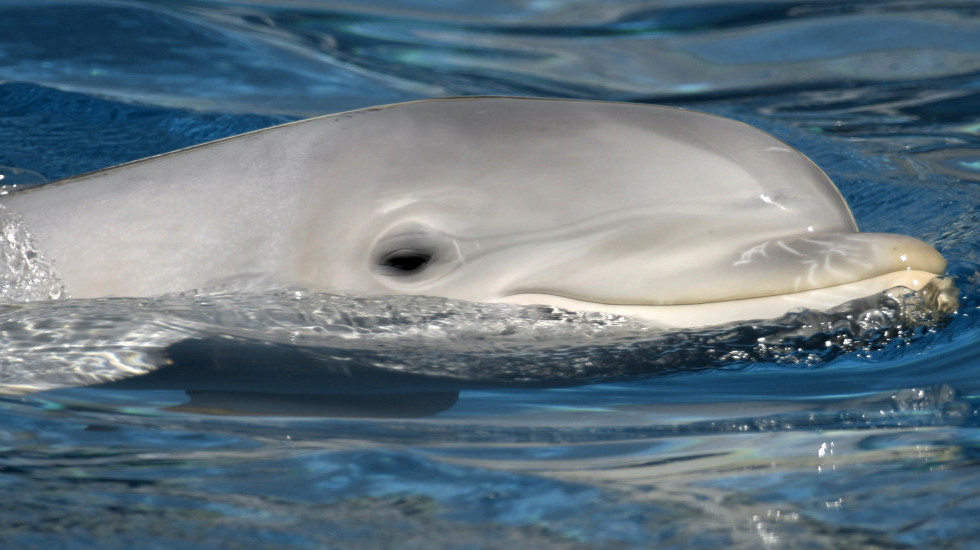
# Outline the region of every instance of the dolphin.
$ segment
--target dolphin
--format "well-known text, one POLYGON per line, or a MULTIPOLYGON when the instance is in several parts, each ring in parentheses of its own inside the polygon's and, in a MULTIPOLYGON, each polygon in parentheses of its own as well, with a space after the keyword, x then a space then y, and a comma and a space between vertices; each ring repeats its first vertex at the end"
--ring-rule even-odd
POLYGON ((743 123, 690 110, 634 103, 503 97, 462 97, 385 105, 303 120, 236 136, 41 186, 3 198, 2 204, 20 219, 72 298, 147 296, 260 279, 326 292, 359 295, 429 295, 469 301, 548 305, 572 310, 627 315, 659 327, 692 327, 775 317, 798 308, 823 310, 896 287, 919 290, 944 273, 946 262, 932 246, 910 236, 860 232, 840 192, 817 166, 786 143, 743 123))

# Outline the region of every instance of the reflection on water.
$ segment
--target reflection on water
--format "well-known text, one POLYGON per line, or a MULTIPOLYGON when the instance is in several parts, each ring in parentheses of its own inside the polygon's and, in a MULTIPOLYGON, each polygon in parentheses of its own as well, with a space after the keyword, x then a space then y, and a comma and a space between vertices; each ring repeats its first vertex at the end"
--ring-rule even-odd
POLYGON ((473 303, 433 297, 403 296, 354 297, 311 293, 301 290, 190 292, 153 297, 42 301, 11 304, 1 313, 5 353, 0 360, 0 387, 3 393, 19 393, 107 383, 116 388, 193 390, 200 400, 217 392, 242 392, 253 401, 256 393, 302 396, 330 395, 336 405, 348 395, 385 395, 509 386, 553 387, 718 368, 734 363, 770 361, 787 364, 815 364, 845 353, 905 345, 943 326, 957 306, 957 289, 946 280, 938 280, 917 292, 902 288, 845 304, 827 312, 794 312, 774 320, 724 325, 702 329, 662 330, 610 314, 568 312, 550 307, 473 303))
MULTIPOLYGON (((249 3, 183 0, 161 4, 44 3, 0 6, 0 172, 6 184, 30 185, 305 116, 412 98, 456 94, 520 94, 672 103, 746 120, 809 154, 838 183, 863 230, 908 233, 936 245, 949 260, 962 307, 936 323, 918 297, 888 297, 828 316, 798 314, 765 324, 656 335, 622 318, 422 299, 355 299, 290 290, 247 294, 198 293, 141 300, 41 301, 0 308, 0 376, 7 388, 51 391, 0 396, 0 540, 8 547, 195 548, 259 547, 336 548, 423 547, 528 548, 845 548, 968 547, 976 541, 980 494, 978 469, 980 266, 977 94, 979 68, 977 2, 658 2, 427 2, 411 1, 249 3)), ((34 264, 22 247, 19 265, 34 264)))

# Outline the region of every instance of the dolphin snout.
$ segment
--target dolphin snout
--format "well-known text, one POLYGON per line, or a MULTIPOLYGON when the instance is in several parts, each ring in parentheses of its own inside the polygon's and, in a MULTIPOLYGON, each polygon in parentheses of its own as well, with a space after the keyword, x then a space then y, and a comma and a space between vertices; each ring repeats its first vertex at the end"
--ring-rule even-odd
POLYGON ((607 245, 599 255, 590 249, 587 262, 582 258, 569 258, 531 274, 508 292, 510 296, 533 294, 558 296, 583 302, 624 305, 689 305, 787 295, 849 285, 880 279, 874 286, 889 285, 869 293, 900 285, 918 289, 945 271, 946 262, 936 249, 921 240, 902 235, 875 233, 840 232, 773 238, 733 247, 730 241, 665 249, 661 244, 647 251, 607 245))

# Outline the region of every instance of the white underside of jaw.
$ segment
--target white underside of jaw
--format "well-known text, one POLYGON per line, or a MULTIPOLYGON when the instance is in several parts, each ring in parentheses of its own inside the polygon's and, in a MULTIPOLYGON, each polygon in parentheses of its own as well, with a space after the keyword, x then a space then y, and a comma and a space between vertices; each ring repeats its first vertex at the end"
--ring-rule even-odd
POLYGON ((608 304, 543 293, 525 293, 505 296, 495 301, 523 305, 549 305, 573 311, 596 311, 628 316, 657 327, 670 328, 686 328, 724 324, 735 321, 773 319, 791 311, 805 309, 824 311, 849 301, 867 297, 897 287, 919 290, 939 275, 925 271, 915 270, 903 270, 845 284, 789 294, 697 304, 669 305, 646 305, 608 304))

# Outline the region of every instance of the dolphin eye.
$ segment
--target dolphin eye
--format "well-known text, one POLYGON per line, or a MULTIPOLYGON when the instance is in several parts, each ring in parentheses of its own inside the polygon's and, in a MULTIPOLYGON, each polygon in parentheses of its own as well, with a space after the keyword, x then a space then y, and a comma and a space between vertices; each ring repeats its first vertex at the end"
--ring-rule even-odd
POLYGON ((386 274, 393 275, 408 275, 418 273, 425 269, 432 259, 432 254, 421 250, 409 249, 400 249, 388 253, 381 258, 380 264, 385 270, 386 274))
POLYGON ((388 235, 375 243, 371 261, 376 274, 386 279, 403 278, 396 284, 413 284, 430 280, 454 265, 454 255, 450 253, 451 247, 451 238, 444 233, 429 229, 413 226, 407 230, 393 231, 388 235))

